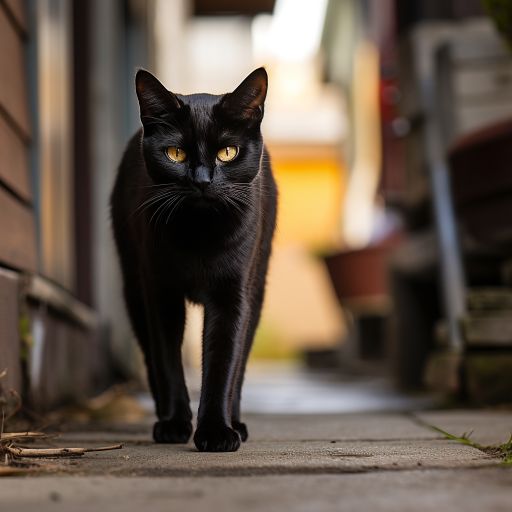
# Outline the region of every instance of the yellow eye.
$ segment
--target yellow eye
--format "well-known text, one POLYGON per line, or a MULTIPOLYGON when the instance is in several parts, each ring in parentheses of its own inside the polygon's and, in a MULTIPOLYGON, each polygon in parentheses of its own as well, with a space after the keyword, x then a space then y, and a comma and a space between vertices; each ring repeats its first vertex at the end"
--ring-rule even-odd
POLYGON ((182 149, 178 147, 172 146, 171 146, 167 148, 166 153, 169 159, 174 162, 181 163, 185 161, 187 157, 186 152, 182 149))
POLYGON ((227 162, 231 161, 237 156, 238 152, 238 148, 235 146, 227 146, 227 147, 220 149, 217 154, 217 158, 222 162, 227 162))

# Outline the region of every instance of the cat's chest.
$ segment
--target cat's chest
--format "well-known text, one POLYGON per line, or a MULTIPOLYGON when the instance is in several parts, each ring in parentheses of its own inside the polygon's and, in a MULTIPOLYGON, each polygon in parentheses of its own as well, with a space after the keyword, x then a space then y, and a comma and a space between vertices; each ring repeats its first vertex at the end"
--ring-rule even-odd
POLYGON ((243 255, 239 248, 230 247, 217 251, 212 251, 211 247, 202 251, 196 248, 170 245, 158 253, 155 269, 168 288, 179 288, 191 302, 203 303, 205 299, 213 290, 217 290, 221 284, 236 279, 243 275, 244 271, 243 255))
POLYGON ((157 275, 159 280, 169 288, 178 288, 190 301, 203 303, 206 297, 224 283, 243 278, 254 240, 254 230, 250 223, 242 229, 242 225, 229 225, 228 221, 220 222, 218 218, 206 219, 198 219, 191 216, 189 219, 181 218, 179 222, 169 226, 165 232, 154 232, 158 235, 140 246, 144 256, 150 258, 150 266, 157 275), (153 248, 147 253, 147 248, 153 248))
POLYGON ((179 288, 184 294, 187 299, 194 303, 203 304, 206 302, 208 297, 217 292, 224 284, 240 277, 243 272, 239 266, 236 272, 234 262, 224 258, 220 258, 216 261, 208 259, 191 258, 181 262, 175 267, 176 271, 169 275, 169 288, 179 288))

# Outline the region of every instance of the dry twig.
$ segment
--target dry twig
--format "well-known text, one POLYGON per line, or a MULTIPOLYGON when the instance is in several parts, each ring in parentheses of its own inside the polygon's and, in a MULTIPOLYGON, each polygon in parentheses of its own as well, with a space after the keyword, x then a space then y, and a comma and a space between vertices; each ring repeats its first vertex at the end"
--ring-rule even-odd
POLYGON ((3 433, 0 434, 0 455, 5 456, 5 465, 0 465, 0 476, 8 476, 25 474, 45 468, 39 467, 30 467, 22 468, 13 466, 13 462, 21 458, 69 458, 80 457, 90 452, 107 451, 121 449, 123 445, 119 444, 108 446, 91 448, 79 447, 45 448, 29 448, 15 444, 15 442, 46 439, 52 437, 42 432, 17 432, 3 433))
MULTIPOLYGON (((21 458, 69 458, 80 457, 89 452, 95 452, 122 449, 122 444, 93 448, 77 447, 55 447, 49 448, 20 446, 20 443, 47 439, 54 436, 38 431, 4 432, 5 423, 21 409, 21 397, 12 389, 7 394, 0 384, 0 457, 4 459, 5 463, 0 463, 0 476, 21 475, 51 468, 48 464, 40 465, 34 463, 21 462, 21 458), (10 411, 5 409, 10 404, 10 411)), ((7 370, 0 370, 0 381, 7 375, 7 370)))
POLYGON ((28 440, 41 439, 46 439, 50 437, 49 435, 41 432, 32 432, 29 431, 25 432, 20 432, 0 433, 0 445, 9 442, 28 440))
POLYGON ((9 454, 15 457, 78 457, 83 456, 85 453, 92 452, 114 450, 123 448, 121 444, 111 446, 94 448, 71 447, 59 448, 26 448, 14 446, 7 446, 5 449, 9 454))

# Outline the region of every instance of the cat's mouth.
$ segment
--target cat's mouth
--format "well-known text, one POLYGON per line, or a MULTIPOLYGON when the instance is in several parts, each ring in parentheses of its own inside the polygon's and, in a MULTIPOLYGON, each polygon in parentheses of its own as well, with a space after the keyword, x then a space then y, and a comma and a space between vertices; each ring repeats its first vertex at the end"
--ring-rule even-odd
POLYGON ((195 205, 202 206, 207 206, 219 202, 219 198, 217 194, 212 191, 208 189, 194 189, 189 195, 189 202, 195 205))
POLYGON ((202 189, 194 187, 194 188, 190 194, 190 197, 194 199, 215 199, 216 195, 216 194, 212 192, 209 188, 202 189))

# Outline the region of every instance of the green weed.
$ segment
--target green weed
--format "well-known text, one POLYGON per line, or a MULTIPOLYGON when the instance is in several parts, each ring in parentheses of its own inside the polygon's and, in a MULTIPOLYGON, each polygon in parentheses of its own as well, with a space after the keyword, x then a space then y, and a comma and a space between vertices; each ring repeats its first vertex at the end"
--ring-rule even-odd
POLYGON ((472 440, 471 437, 472 431, 466 432, 459 436, 450 433, 436 426, 430 425, 431 429, 443 435, 446 439, 455 441, 461 444, 468 445, 494 457, 500 458, 505 465, 512 465, 512 434, 507 442, 495 445, 483 445, 472 440))

